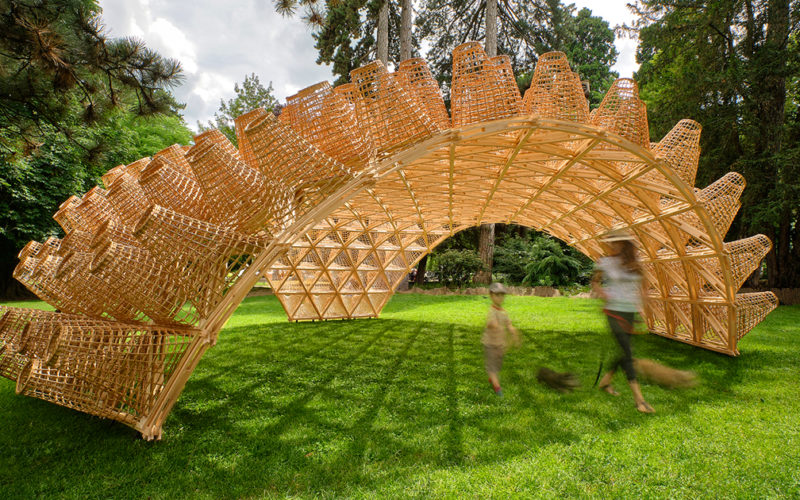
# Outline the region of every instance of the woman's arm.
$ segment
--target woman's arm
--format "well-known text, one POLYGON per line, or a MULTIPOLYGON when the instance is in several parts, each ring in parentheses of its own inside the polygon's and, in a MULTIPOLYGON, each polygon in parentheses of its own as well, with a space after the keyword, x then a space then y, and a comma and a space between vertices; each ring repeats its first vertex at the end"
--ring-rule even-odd
POLYGON ((596 270, 593 275, 591 283, 592 290, 595 294, 595 295, 604 300, 608 298, 602 286, 602 271, 596 270))

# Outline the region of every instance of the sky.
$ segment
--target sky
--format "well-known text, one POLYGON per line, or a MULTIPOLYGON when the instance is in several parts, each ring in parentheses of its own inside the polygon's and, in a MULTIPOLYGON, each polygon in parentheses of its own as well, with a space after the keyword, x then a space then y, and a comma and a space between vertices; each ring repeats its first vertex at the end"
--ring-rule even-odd
MULTIPOLYGON (((173 91, 178 100, 186 104, 183 114, 188 124, 194 129, 198 120, 205 122, 211 119, 219 107, 220 99, 230 99, 234 94, 234 84, 254 72, 264 85, 272 82, 275 96, 281 101, 301 89, 324 80, 333 80, 330 67, 316 64, 317 54, 310 31, 300 19, 282 17, 274 11, 273 0, 100 0, 103 22, 111 37, 136 36, 161 55, 180 60, 186 80, 173 91)), ((625 6, 628 0, 567 0, 578 8, 587 7, 614 26, 631 21, 633 17, 625 6)), ((620 54, 613 69, 623 77, 630 77, 638 66, 635 62, 636 39, 616 39, 616 45, 620 54)))

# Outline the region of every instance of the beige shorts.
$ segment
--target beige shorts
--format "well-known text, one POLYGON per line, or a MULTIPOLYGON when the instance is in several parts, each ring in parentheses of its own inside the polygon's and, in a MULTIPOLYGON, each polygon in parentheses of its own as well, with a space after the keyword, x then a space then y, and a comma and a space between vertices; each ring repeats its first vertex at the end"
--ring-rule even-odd
POLYGON ((501 346, 495 346, 483 345, 485 357, 485 363, 486 371, 491 374, 496 374, 500 372, 502 366, 505 348, 501 346))

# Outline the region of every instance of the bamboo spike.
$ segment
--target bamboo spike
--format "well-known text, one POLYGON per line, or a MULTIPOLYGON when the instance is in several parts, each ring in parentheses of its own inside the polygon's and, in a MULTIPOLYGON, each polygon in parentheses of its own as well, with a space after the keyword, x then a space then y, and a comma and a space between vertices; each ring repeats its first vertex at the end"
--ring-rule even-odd
POLYGON ((422 140, 441 130, 437 124, 420 104, 405 73, 388 73, 380 61, 374 61, 350 72, 351 80, 355 85, 354 92, 354 101, 357 118, 367 129, 375 147, 379 153, 384 153, 422 140))
POLYGON ((504 66, 499 66, 488 57, 478 42, 467 42, 453 49, 453 77, 451 97, 452 123, 455 128, 477 122, 510 117, 519 114, 522 108, 522 104, 516 84, 509 81, 513 75, 509 75, 504 66))
POLYGON ((444 104, 443 98, 439 87, 432 75, 426 61, 421 58, 412 58, 401 62, 398 67, 398 71, 405 74, 409 84, 413 92, 418 98, 420 104, 424 109, 426 113, 437 125, 442 131, 450 127, 451 119, 444 104))
POLYGON ((374 155, 374 148, 370 137, 364 134, 355 116, 355 111, 341 95, 335 93, 328 82, 322 82, 305 89, 287 98, 287 105, 282 109, 279 120, 288 123, 298 135, 306 138, 323 153, 345 165, 353 164, 354 170, 363 170, 374 155))
POLYGON ((589 121, 589 107, 581 85, 580 78, 570 68, 566 56, 563 52, 550 52, 541 55, 538 60, 533 74, 530 88, 526 91, 523 106, 523 112, 549 118, 574 121, 585 123, 589 121))
POLYGON ((687 184, 694 187, 700 152, 700 138, 701 128, 700 124, 692 120, 685 119, 678 122, 662 140, 651 147, 654 154, 668 162, 671 166, 687 184))
POLYGON ((609 131, 620 135, 644 148, 649 148, 650 143, 649 134, 649 129, 645 104, 638 98, 638 85, 632 79, 620 78, 613 83, 600 105, 593 113, 590 122, 609 131))

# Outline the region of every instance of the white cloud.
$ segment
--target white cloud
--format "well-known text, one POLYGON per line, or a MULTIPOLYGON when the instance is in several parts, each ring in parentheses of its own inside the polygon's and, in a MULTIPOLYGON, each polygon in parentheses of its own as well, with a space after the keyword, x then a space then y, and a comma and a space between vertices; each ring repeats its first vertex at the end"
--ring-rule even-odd
POLYGON ((150 23, 147 35, 142 35, 154 41, 154 48, 158 50, 162 55, 181 61, 184 70, 189 73, 193 74, 198 71, 198 65, 196 59, 195 49, 193 43, 188 39, 184 33, 169 21, 162 17, 158 17, 150 23))
POLYGON ((249 73, 257 74, 264 85, 273 82, 275 96, 281 99, 319 81, 332 79, 329 67, 315 64, 317 55, 311 35, 301 20, 283 18, 275 12, 271 0, 238 0, 232 3, 213 0, 180 1, 172 0, 100 0, 103 20, 112 36, 137 36, 162 55, 179 60, 185 71, 186 81, 174 91, 177 99, 187 104, 184 113, 187 123, 193 126, 198 121, 209 121, 218 109, 220 99, 232 98, 234 82, 242 82, 249 73))
MULTIPOLYGON (((240 82, 251 73, 257 74, 264 85, 272 81, 276 97, 282 100, 301 89, 323 80, 332 80, 331 68, 315 64, 318 55, 308 28, 299 19, 282 17, 275 12, 272 0, 239 0, 224 2, 216 0, 100 0, 103 20, 112 36, 137 36, 162 55, 180 60, 186 75, 185 83, 175 90, 176 99, 187 104, 183 114, 190 125, 211 119, 218 108, 220 99, 232 98, 234 82, 240 82)), ((633 17, 625 6, 627 0, 572 0, 578 8, 587 7, 614 26, 631 21, 633 17)), ((630 76, 638 67, 635 61, 636 40, 617 39, 616 44, 620 54, 614 69, 622 76, 630 76)))

